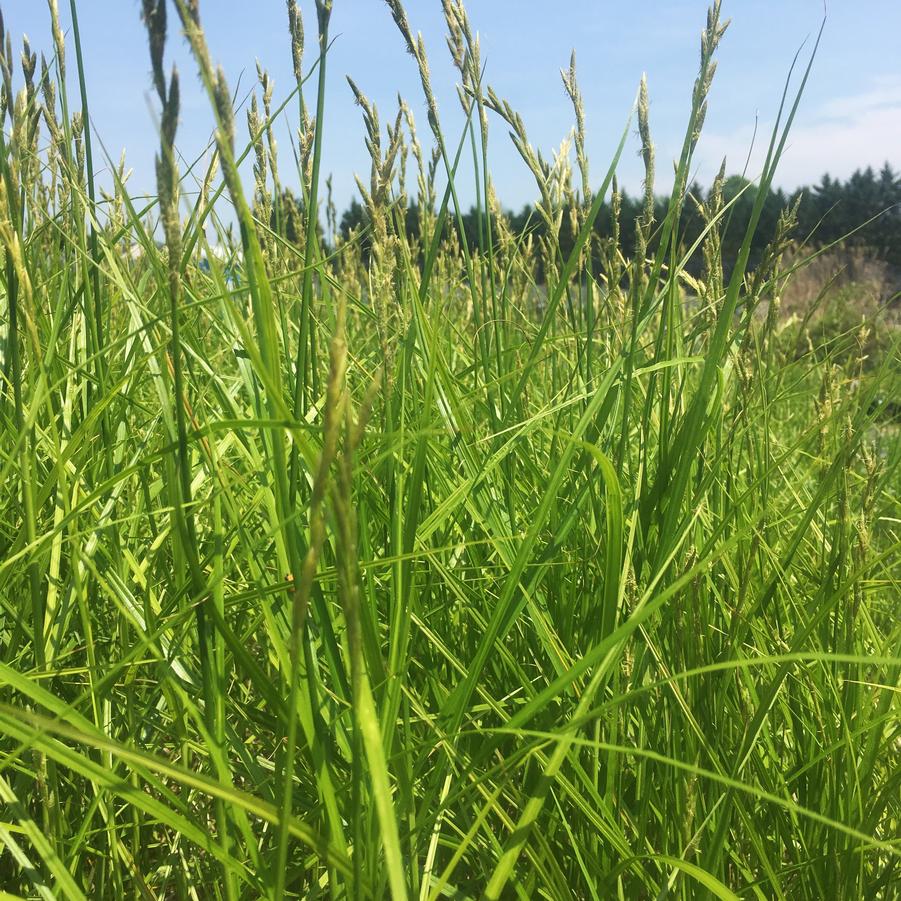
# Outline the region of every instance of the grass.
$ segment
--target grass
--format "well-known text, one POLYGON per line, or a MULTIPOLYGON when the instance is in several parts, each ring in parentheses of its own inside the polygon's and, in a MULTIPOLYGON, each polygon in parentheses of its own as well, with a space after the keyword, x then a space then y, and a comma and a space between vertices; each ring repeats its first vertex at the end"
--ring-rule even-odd
MULTIPOLYGON (((899 894, 898 709, 901 444, 885 413, 900 368, 897 337, 871 360, 856 328, 817 343, 778 315, 793 221, 788 210, 763 265, 747 270, 757 207, 740 257, 726 280, 718 238, 732 207, 713 192, 701 249, 682 246, 679 223, 724 23, 717 3, 709 15, 667 215, 654 222, 654 155, 645 83, 635 104, 648 196, 631 260, 618 246, 616 171, 632 122, 601 179, 589 171, 575 58, 563 78, 573 108, 576 175, 568 155, 549 163, 530 146, 524 121, 488 87, 476 37, 459 0, 443 4, 468 125, 461 136, 443 132, 424 47, 397 0, 387 3, 424 88, 427 143, 404 102, 386 129, 356 84, 372 159, 365 231, 327 245, 317 230, 331 2, 319 0, 305 47, 300 10, 287 2, 297 85, 277 108, 264 71, 246 142, 239 141, 230 90, 207 45, 197 0, 142 2, 161 114, 157 198, 131 198, 119 165, 112 192, 98 199, 77 27, 73 73, 53 0, 54 58, 40 68, 27 47, 14 93, 12 50, 3 53, 0 221, 3 352, 0 477, 0 885, 5 897, 84 898, 894 898, 899 894), (569 217, 578 240, 567 257, 554 240, 509 233, 492 191, 487 150, 499 118, 532 172, 549 236, 569 217), (165 67, 166 26, 186 35, 218 121, 207 162, 187 166, 177 155, 178 78, 165 67), (288 243, 272 121, 299 109, 297 242, 288 243), (455 185, 476 177, 481 239, 470 247, 448 226, 462 216, 455 185), (404 229, 407 169, 416 173, 419 234, 404 229), (612 237, 592 227, 604 204, 615 210, 612 237), (246 194, 237 166, 254 159, 254 196, 246 194), (700 280, 685 268, 694 249, 706 260, 700 280), (229 245, 227 219, 238 222, 240 246, 229 245), (231 247, 224 263, 209 244, 231 247)), ((771 185, 809 70, 804 62, 785 98, 760 185, 771 185)))

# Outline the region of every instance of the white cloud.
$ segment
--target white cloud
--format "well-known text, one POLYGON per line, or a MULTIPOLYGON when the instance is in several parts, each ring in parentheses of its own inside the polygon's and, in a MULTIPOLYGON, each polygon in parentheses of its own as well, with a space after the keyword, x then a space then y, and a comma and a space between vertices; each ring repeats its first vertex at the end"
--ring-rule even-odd
MULTIPOLYGON (((897 167, 901 164, 901 76, 875 78, 866 90, 858 94, 833 99, 806 113, 802 106, 788 140, 775 180, 777 184, 790 188, 817 182, 826 171, 835 177, 846 178, 857 169, 870 165, 878 169, 887 160, 897 167)), ((699 177, 708 182, 725 156, 728 162, 727 169, 731 172, 742 170, 753 140, 754 145, 748 175, 754 179, 762 169, 773 125, 771 121, 759 123, 755 139, 753 126, 742 127, 728 134, 708 132, 703 135, 698 148, 699 177)))

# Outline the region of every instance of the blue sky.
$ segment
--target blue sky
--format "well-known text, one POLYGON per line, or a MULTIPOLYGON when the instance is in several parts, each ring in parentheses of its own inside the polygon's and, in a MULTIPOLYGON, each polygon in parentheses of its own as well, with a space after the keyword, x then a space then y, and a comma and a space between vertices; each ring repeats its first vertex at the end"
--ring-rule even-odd
MULTIPOLYGON (((670 185, 671 159, 678 154, 698 60, 700 32, 706 17, 707 0, 468 0, 469 17, 481 36, 487 82, 523 115, 532 143, 550 155, 572 127, 572 114, 558 75, 574 47, 585 101, 593 181, 600 181, 626 120, 642 73, 647 71, 661 191, 670 185)), ((825 33, 778 182, 788 188, 817 181, 825 170, 844 178, 857 167, 889 161, 901 169, 901 54, 896 50, 901 21, 900 0, 829 0, 825 33)), ((731 171, 742 170, 757 120, 762 135, 772 123, 792 58, 805 41, 810 49, 823 15, 823 0, 724 0, 723 13, 733 21, 723 43, 706 126, 697 157, 697 176, 707 182, 725 154, 731 171)), ((384 121, 394 114, 398 91, 411 103, 424 136, 425 113, 415 68, 382 0, 334 0, 324 175, 332 172, 339 209, 355 194, 353 175, 369 173, 361 120, 343 76, 348 73, 378 106, 384 121)), ((93 125, 113 159, 125 149, 134 193, 153 189, 153 157, 157 146, 147 49, 138 0, 78 0, 93 125)), ((293 87, 284 0, 201 0, 201 12, 214 58, 223 65, 233 88, 241 78, 241 98, 255 83, 255 62, 259 59, 275 79, 275 102, 293 87)), ((462 121, 444 36, 440 0, 407 0, 411 25, 424 34, 445 132, 458 135, 462 121)), ((205 147, 213 120, 172 15, 167 58, 179 65, 184 90, 178 143, 185 157, 193 157, 205 147)), ((505 206, 516 207, 535 198, 533 181, 511 145, 501 121, 492 120, 491 165, 498 194, 505 206)), ((49 16, 44 0, 2 0, 5 22, 17 45, 25 32, 36 49, 50 53, 49 16)), ((634 192, 640 188, 641 168, 634 140, 620 166, 621 182, 634 192)), ((294 184, 289 122, 278 131, 283 181, 294 184)), ((313 0, 300 0, 310 38, 315 27, 313 0)), ((70 24, 67 0, 60 0, 64 29, 70 24)), ((70 78, 74 78, 74 51, 69 40, 70 78)), ((308 40, 307 64, 313 64, 312 40, 308 40)))

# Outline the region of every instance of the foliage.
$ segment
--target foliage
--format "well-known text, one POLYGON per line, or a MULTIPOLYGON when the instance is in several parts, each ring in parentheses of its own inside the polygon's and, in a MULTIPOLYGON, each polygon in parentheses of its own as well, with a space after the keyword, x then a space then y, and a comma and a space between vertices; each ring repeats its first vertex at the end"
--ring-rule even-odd
MULTIPOLYGON (((781 211, 798 203, 797 238, 813 245, 831 245, 837 242, 866 249, 872 257, 901 267, 901 179, 887 162, 877 177, 871 168, 856 171, 845 183, 825 175, 819 184, 787 194, 781 189, 767 189, 760 221, 751 240, 751 265, 758 264, 775 235, 781 211)), ((735 174, 724 181, 723 196, 732 206, 723 230, 722 256, 728 273, 738 257, 757 194, 757 185, 735 174)), ((644 201, 623 191, 619 203, 620 245, 627 257, 635 252, 635 226, 642 213, 644 201)), ((545 238, 549 227, 528 203, 517 212, 501 211, 507 229, 516 235, 527 232, 545 238)), ((473 206, 460 216, 460 230, 469 247, 479 247, 479 234, 486 224, 486 213, 473 206)), ((684 248, 696 247, 704 229, 704 220, 692 206, 685 207, 680 238, 684 248)), ((346 241, 354 230, 364 233, 367 221, 363 208, 355 198, 341 216, 340 235, 346 241)), ((614 232, 613 211, 607 202, 601 208, 593 229, 598 239, 608 240, 614 232)), ((569 219, 564 218, 556 239, 564 255, 571 251, 576 238, 569 219)), ((415 241, 418 236, 418 210, 414 201, 409 207, 406 218, 408 238, 415 241)), ((712 190, 695 183, 689 193, 701 203, 710 203, 712 190)), ((668 198, 655 198, 655 220, 664 220, 668 198)), ((702 267, 701 252, 695 252, 685 265, 694 274, 702 267)), ((457 220, 449 220, 446 231, 457 228, 457 220)), ((597 272, 604 265, 599 257, 594 264, 597 272)), ((366 244, 360 243, 364 261, 366 244)))
POLYGON ((399 0, 387 2, 407 64, 417 67, 428 115, 424 134, 404 101, 386 122, 355 84, 373 168, 343 235, 328 200, 327 243, 317 221, 331 0, 317 0, 314 29, 288 0, 289 36, 299 101, 298 176, 306 203, 287 202, 271 131, 273 83, 262 67, 245 143, 239 140, 231 91, 207 44, 199 0, 142 0, 159 112, 158 197, 138 202, 115 164, 116 192, 98 201, 75 3, 69 47, 52 0, 54 56, 40 71, 26 46, 21 93, 12 95, 13 52, 0 33, 0 287, 3 331, 0 479, 0 888, 13 896, 53 898, 638 898, 894 898, 898 896, 899 441, 887 413, 899 369, 897 337, 869 369, 855 348, 809 343, 779 316, 796 213, 770 210, 773 178, 807 75, 788 99, 766 168, 755 187, 721 177, 697 204, 688 183, 724 25, 717 2, 708 17, 672 196, 657 201, 646 85, 636 109, 647 183, 641 200, 628 201, 614 180, 620 152, 599 178, 589 170, 575 58, 562 76, 575 120, 575 167, 532 148, 523 119, 486 85, 477 38, 459 0, 443 3, 468 131, 445 134, 424 47, 399 0), (183 32, 216 116, 215 151, 195 197, 178 169, 179 76, 165 64, 167 25, 183 32), (536 181, 535 230, 501 215, 485 160, 490 128, 499 118, 536 181), (473 148, 481 205, 468 220, 457 202, 453 174, 458 147, 473 148), (697 265, 685 261, 683 235, 704 227, 697 265), (237 175, 244 157, 255 163, 252 194, 237 175), (223 218, 237 222, 235 248, 223 218))

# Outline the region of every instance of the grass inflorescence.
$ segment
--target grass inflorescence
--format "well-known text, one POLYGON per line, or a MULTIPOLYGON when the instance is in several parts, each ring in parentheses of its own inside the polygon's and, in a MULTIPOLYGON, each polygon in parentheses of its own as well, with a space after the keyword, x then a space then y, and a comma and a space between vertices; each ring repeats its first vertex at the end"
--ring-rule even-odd
POLYGON ((871 358, 867 322, 821 338, 780 314, 780 300, 811 251, 793 241, 798 209, 787 208, 761 261, 751 268, 751 243, 810 70, 785 95, 756 193, 724 195, 725 166, 705 199, 688 186, 725 25, 717 0, 709 14, 671 195, 659 203, 648 82, 638 85, 635 111, 601 176, 586 156, 588 120, 574 56, 561 73, 575 128, 551 159, 532 145, 524 118, 496 93, 462 0, 442 2, 466 126, 457 136, 444 130, 424 44, 400 0, 386 3, 423 93, 384 117, 352 79, 373 164, 362 194, 366 225, 338 235, 323 150, 331 0, 315 0, 311 22, 288 0, 286 37, 296 82, 282 104, 263 66, 242 134, 230 87, 207 42, 199 0, 142 0, 153 86, 161 115, 156 197, 139 201, 128 193, 124 163, 108 162, 114 185, 99 198, 74 0, 72 68, 55 0, 50 0, 53 58, 39 60, 26 41, 18 66, 0 19, 0 220, 2 359, 0 419, 0 885, 5 897, 82 898, 886 898, 899 894, 898 709, 901 447, 889 413, 900 345, 889 336, 871 358), (166 66, 166 46, 176 30, 186 38, 217 121, 203 172, 178 155, 179 74, 166 66), (535 181, 541 232, 511 230, 494 192, 488 158, 494 128, 508 133, 535 181), (645 171, 642 210, 623 250, 618 162, 635 128, 645 171), (273 124, 296 111, 298 201, 284 188, 273 124), (722 237, 738 200, 748 203, 747 230, 736 257, 724 265, 722 237), (465 229, 457 184, 476 183, 476 235, 465 229), (686 247, 682 222, 689 211, 704 223, 698 243, 686 247), (250 192, 238 172, 244 158, 254 162, 250 192), (426 128, 418 133, 414 108, 424 104, 426 128))

